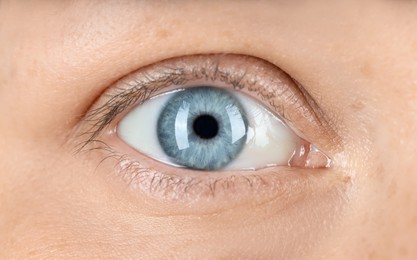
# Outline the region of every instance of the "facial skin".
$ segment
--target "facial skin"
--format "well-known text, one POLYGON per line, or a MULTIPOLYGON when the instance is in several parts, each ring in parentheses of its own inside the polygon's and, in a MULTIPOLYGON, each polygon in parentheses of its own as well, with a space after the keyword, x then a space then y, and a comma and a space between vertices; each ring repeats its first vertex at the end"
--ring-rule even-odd
POLYGON ((0 148, 0 258, 145 258, 168 259, 198 258, 351 259, 416 259, 417 219, 417 167, 415 163, 417 133, 417 1, 358 1, 147 1, 12 1, 0 0, 0 148), (85 141, 79 133, 88 128, 84 117, 104 98, 103 93, 128 74, 144 67, 170 58, 215 53, 241 54, 259 58, 278 67, 302 84, 321 109, 334 132, 334 136, 325 131, 310 142, 321 144, 334 163, 329 170, 308 170, 307 185, 301 185, 304 174, 294 169, 294 177, 284 178, 280 168, 272 170, 268 176, 275 176, 286 189, 285 193, 273 192, 267 196, 251 190, 231 194, 229 189, 205 200, 191 197, 194 203, 180 199, 171 201, 129 188, 116 173, 114 160, 104 160, 105 153, 92 149, 75 153, 77 145, 85 141))

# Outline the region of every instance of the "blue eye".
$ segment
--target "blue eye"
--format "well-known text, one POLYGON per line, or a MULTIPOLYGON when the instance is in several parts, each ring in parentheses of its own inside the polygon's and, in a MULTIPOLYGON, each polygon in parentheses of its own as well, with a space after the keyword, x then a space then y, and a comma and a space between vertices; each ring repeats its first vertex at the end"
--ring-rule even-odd
POLYGON ((223 88, 198 86, 180 89, 153 97, 135 108, 124 117, 119 123, 117 132, 121 139, 136 150, 154 159, 174 166, 200 170, 245 169, 257 169, 277 165, 288 165, 292 157, 300 146, 299 138, 290 130, 282 120, 253 98, 237 91, 229 91, 223 88))
POLYGON ((176 93, 170 98, 160 114, 157 125, 157 134, 159 142, 164 152, 177 164, 190 168, 202 170, 215 170, 223 168, 238 156, 245 144, 248 125, 248 121, 244 110, 239 101, 228 92, 219 88, 207 87, 196 87, 183 90, 176 93))

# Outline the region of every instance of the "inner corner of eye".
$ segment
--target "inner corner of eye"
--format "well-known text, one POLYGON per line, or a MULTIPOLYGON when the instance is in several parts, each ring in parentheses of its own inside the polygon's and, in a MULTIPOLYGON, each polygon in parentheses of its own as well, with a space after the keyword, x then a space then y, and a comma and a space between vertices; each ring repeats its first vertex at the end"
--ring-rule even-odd
POLYGON ((273 165, 310 167, 315 166, 309 155, 305 145, 284 123, 263 105, 255 99, 236 91, 229 91, 218 87, 197 86, 181 89, 159 95, 142 103, 129 112, 119 123, 117 131, 120 139, 137 151, 163 163, 198 170, 209 171, 227 169, 258 169, 273 165))

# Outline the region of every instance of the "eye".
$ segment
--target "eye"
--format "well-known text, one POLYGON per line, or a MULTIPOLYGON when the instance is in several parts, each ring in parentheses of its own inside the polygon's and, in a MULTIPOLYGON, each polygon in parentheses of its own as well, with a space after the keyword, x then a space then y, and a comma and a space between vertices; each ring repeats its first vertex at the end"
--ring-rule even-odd
POLYGON ((136 107, 120 121, 117 132, 120 138, 135 149, 159 161, 177 166, 200 170, 239 169, 257 169, 269 166, 284 165, 290 165, 292 157, 296 157, 297 148, 305 143, 290 130, 281 119, 251 97, 233 90, 229 91, 215 87, 201 86, 181 89, 159 95, 136 107))
POLYGON ((205 207, 214 209, 235 203, 245 203, 252 200, 251 194, 257 197, 257 202, 266 201, 276 196, 285 197, 285 201, 296 200, 295 194, 303 194, 304 190, 313 190, 317 187, 325 187, 332 178, 319 179, 312 174, 305 175, 300 173, 323 173, 333 163, 325 150, 335 152, 338 146, 338 137, 318 105, 304 88, 278 67, 258 58, 240 55, 212 54, 187 56, 169 59, 150 65, 128 75, 114 84, 100 97, 87 115, 84 133, 88 134, 88 138, 81 148, 99 152, 100 164, 109 159, 116 159, 110 170, 137 193, 164 203, 170 201, 181 207, 189 203, 193 205, 203 203, 205 207))
POLYGON ((311 138, 315 138, 323 132, 324 125, 313 108, 315 107, 308 95, 284 72, 271 65, 250 57, 230 55, 209 55, 207 56, 192 56, 181 59, 167 60, 149 67, 124 79, 115 86, 116 93, 108 93, 112 98, 92 115, 105 114, 98 120, 99 130, 120 114, 115 129, 120 139, 138 152, 162 163, 184 168, 209 171, 219 170, 259 169, 274 166, 287 166, 311 168, 324 168, 330 166, 330 159, 314 144, 299 136, 309 134, 311 138))

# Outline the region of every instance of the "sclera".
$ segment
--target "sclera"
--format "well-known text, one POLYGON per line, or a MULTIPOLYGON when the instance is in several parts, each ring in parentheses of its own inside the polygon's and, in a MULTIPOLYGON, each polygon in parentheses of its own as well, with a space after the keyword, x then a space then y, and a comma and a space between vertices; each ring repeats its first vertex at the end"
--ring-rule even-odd
POLYGON ((246 144, 244 148, 234 161, 233 161, 224 169, 249 169, 253 170, 273 166, 287 166, 289 161, 293 155, 297 148, 297 139, 299 139, 287 125, 279 118, 261 104, 249 96, 237 92, 235 96, 241 103, 245 109, 249 123, 246 144))

